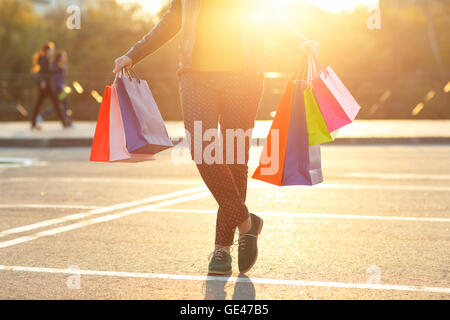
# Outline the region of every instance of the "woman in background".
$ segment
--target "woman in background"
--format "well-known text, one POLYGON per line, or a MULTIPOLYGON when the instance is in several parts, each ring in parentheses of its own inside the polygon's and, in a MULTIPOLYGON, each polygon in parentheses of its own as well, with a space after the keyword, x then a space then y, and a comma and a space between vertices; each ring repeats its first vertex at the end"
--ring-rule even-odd
MULTIPOLYGON (((66 85, 66 80, 68 65, 67 53, 61 50, 57 52, 53 61, 51 64, 52 78, 52 82, 56 96, 57 96, 58 100, 62 101, 64 109, 63 110, 63 114, 67 124, 71 127, 71 110, 68 101, 67 94, 64 90, 66 85)), ((37 116, 37 124, 41 124, 45 118, 49 116, 55 110, 55 106, 47 108, 44 112, 37 116)))
POLYGON ((33 57, 33 67, 32 71, 37 74, 37 80, 39 92, 37 101, 33 109, 31 127, 31 129, 41 129, 40 125, 37 124, 36 119, 40 108, 45 99, 49 96, 59 117, 64 127, 68 127, 68 125, 64 118, 61 106, 52 85, 52 74, 57 72, 50 70, 50 57, 54 54, 55 47, 53 42, 47 42, 33 57))

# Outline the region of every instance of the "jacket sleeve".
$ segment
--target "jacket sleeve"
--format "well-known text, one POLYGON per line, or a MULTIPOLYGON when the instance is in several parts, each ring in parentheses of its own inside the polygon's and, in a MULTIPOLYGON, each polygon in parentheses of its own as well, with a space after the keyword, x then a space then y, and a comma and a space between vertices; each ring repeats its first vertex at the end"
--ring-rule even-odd
POLYGON ((182 20, 182 9, 181 0, 172 0, 170 7, 158 24, 139 41, 128 51, 125 55, 132 59, 134 64, 137 63, 147 56, 158 50, 162 46, 176 35, 181 28, 182 20))

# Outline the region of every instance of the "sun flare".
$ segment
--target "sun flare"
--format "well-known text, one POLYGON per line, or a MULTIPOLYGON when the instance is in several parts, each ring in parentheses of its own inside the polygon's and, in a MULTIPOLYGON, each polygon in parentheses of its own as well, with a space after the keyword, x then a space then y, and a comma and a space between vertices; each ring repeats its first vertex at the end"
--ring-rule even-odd
POLYGON ((354 10, 357 6, 373 7, 378 5, 378 0, 307 0, 316 6, 328 11, 336 13, 339 13, 343 11, 350 11, 354 10))
POLYGON ((149 13, 153 15, 153 14, 157 14, 168 1, 169 0, 118 0, 119 3, 125 3, 123 4, 130 3, 134 3, 132 2, 138 3, 149 13))
MULTIPOLYGON (((335 13, 339 13, 345 11, 350 11, 354 10, 357 6, 374 6, 378 5, 379 0, 266 0, 273 3, 280 7, 284 7, 291 2, 296 2, 307 1, 311 3, 316 6, 328 11, 335 13)), ((146 11, 152 14, 157 14, 161 10, 164 5, 171 0, 119 0, 119 2, 126 3, 139 2, 143 7, 146 11)))

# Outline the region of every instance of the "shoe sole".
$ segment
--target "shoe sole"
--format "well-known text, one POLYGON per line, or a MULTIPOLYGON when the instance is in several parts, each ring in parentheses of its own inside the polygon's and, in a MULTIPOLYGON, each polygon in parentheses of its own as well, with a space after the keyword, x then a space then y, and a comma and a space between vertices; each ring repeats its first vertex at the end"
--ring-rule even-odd
MULTIPOLYGON (((255 263, 256 263, 258 256, 258 245, 256 249, 256 254, 255 258, 253 262, 246 270, 242 271, 239 272, 242 274, 244 274, 251 270, 255 263)), ((257 236, 259 236, 261 232, 263 225, 263 219, 260 218, 261 220, 260 226, 258 228, 257 236)), ((257 242, 256 240, 256 244, 257 246, 257 242)))
POLYGON ((232 269, 231 269, 227 271, 209 271, 207 275, 208 276, 213 276, 224 275, 228 275, 232 274, 232 269))

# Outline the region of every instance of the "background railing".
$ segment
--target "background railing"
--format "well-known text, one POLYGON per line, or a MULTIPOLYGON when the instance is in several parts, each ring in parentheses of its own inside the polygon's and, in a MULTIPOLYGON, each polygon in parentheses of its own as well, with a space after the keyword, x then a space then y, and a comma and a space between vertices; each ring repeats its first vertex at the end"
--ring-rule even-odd
MULTIPOLYGON (((348 87, 362 107, 358 119, 450 119, 450 73, 419 73, 365 74, 344 74, 340 77, 348 87)), ((0 74, 0 121, 9 121, 28 120, 37 95, 37 87, 34 77, 29 74, 0 74)), ((73 109, 74 120, 95 120, 100 106, 99 102, 105 86, 113 81, 113 74, 93 73, 91 74, 70 74, 67 80, 67 84, 71 89, 69 96, 69 101, 73 109)), ((178 91, 178 81, 174 73, 145 73, 139 75, 148 81, 163 116, 167 120, 182 120, 182 116, 178 91)), ((257 117, 260 120, 271 119, 283 92, 287 80, 292 76, 288 73, 266 72, 264 94, 257 117)), ((50 105, 49 100, 42 109, 50 105)))

